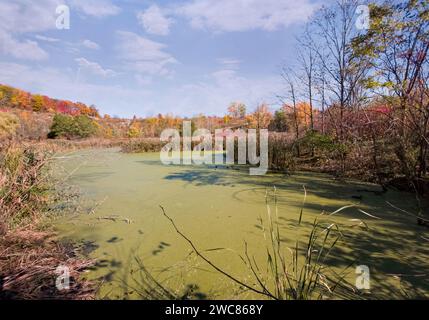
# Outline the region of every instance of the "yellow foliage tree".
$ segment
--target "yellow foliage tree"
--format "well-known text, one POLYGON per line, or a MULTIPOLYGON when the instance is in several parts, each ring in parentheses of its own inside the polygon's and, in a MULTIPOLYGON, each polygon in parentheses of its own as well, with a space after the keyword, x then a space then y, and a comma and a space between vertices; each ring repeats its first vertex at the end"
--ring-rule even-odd
POLYGON ((127 136, 130 138, 136 138, 140 136, 142 131, 142 127, 141 122, 134 118, 131 123, 128 129, 127 136))
POLYGON ((33 111, 37 112, 42 110, 44 107, 44 100, 43 96, 39 95, 33 95, 32 100, 32 107, 33 111))

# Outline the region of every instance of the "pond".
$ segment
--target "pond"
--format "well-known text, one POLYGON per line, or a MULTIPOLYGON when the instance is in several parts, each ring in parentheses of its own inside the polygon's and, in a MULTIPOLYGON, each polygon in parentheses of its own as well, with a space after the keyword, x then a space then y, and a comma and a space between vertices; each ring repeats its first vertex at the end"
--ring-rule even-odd
POLYGON ((160 204, 179 228, 212 262, 246 283, 253 283, 251 273, 241 259, 247 245, 249 253, 261 267, 266 269, 267 232, 259 221, 266 219, 268 211, 277 213, 276 225, 280 231, 284 248, 294 248, 297 240, 304 247, 314 219, 323 212, 322 216, 344 227, 344 236, 330 255, 329 264, 336 271, 346 270, 345 280, 353 287, 356 279, 355 266, 363 265, 369 266, 371 288, 363 297, 368 298, 429 297, 428 275, 429 271, 429 233, 427 228, 417 225, 415 215, 420 205, 414 195, 395 191, 381 192, 377 185, 348 181, 339 181, 326 174, 297 172, 291 175, 281 174, 268 174, 264 176, 250 176, 247 170, 216 166, 185 166, 163 165, 157 153, 135 154, 124 154, 115 149, 76 152, 57 160, 62 174, 68 177, 67 183, 80 189, 79 214, 68 214, 57 220, 56 225, 62 238, 75 240, 83 251, 99 261, 86 276, 90 279, 100 280, 102 284, 98 294, 99 298, 141 298, 138 266, 143 263, 147 271, 166 286, 178 292, 192 291, 192 298, 232 299, 259 298, 255 294, 242 290, 194 254, 190 246, 175 230, 161 210, 160 204), (335 210, 349 205, 354 205, 330 216, 335 210), (304 187, 307 194, 304 205, 304 187), (302 219, 299 223, 302 208, 302 219))

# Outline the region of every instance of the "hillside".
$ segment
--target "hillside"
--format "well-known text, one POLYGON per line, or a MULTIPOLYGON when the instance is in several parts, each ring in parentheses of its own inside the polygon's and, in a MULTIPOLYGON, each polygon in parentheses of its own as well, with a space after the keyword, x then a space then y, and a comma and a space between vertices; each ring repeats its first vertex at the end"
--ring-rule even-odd
POLYGON ((26 91, 9 86, 0 84, 0 109, 5 108, 11 108, 30 111, 55 114, 53 113, 59 113, 73 115, 87 115, 96 118, 100 118, 98 110, 93 106, 87 106, 86 104, 79 102, 73 102, 66 100, 55 99, 44 95, 30 93, 26 91))
POLYGON ((102 118, 95 106, 89 106, 83 103, 57 99, 43 95, 35 94, 16 88, 6 85, 0 84, 0 137, 13 137, 18 139, 31 140, 39 140, 47 138, 51 128, 55 115, 63 115, 70 118, 85 117, 90 119, 94 126, 93 135, 104 138, 125 137, 129 128, 131 120, 125 119, 114 119, 107 115, 102 118))

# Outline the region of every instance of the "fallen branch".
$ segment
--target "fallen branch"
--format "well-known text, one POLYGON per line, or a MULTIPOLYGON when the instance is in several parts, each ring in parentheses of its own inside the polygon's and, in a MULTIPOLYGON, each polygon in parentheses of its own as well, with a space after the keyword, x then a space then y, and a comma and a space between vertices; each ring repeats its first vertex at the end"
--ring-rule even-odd
POLYGON ((174 222, 166 213, 163 207, 160 204, 160 207, 162 211, 164 216, 169 220, 176 231, 180 236, 188 242, 196 254, 207 263, 216 270, 236 283, 255 293, 263 295, 275 300, 277 300, 277 297, 276 297, 267 291, 266 290, 262 291, 254 288, 244 283, 238 279, 216 266, 216 265, 203 255, 200 252, 195 246, 191 240, 187 237, 179 230, 174 222))

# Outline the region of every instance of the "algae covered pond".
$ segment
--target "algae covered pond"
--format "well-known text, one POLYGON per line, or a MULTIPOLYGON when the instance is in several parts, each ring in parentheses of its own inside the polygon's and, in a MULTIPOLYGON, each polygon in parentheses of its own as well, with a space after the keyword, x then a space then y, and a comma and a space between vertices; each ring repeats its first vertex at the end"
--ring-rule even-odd
POLYGON ((264 176, 249 176, 248 171, 211 166, 168 166, 161 163, 157 153, 135 154, 123 154, 114 149, 77 152, 57 161, 62 174, 69 176, 67 183, 79 189, 79 214, 69 214, 60 218, 56 224, 61 236, 77 242, 84 253, 98 261, 86 277, 101 280, 102 284, 98 294, 100 298, 142 298, 138 294, 138 259, 162 284, 181 292, 192 291, 193 298, 257 298, 252 294, 242 290, 193 254, 189 244, 177 234, 171 224, 162 214, 160 204, 188 238, 216 264, 243 281, 252 282, 251 274, 240 258, 246 242, 250 253, 263 267, 267 243, 259 220, 267 216, 267 202, 274 213, 273 194, 275 188, 277 204, 278 224, 285 246, 293 248, 297 240, 305 243, 315 217, 324 211, 325 216, 344 206, 356 204, 328 218, 345 227, 344 236, 331 255, 329 263, 334 270, 344 270, 348 265, 346 280, 353 286, 356 278, 355 269, 356 265, 367 265, 370 270, 371 287, 365 298, 429 297, 428 273, 429 269, 428 229, 417 225, 415 218, 408 213, 418 213, 418 202, 412 194, 391 191, 381 193, 376 185, 338 181, 327 175, 312 173, 297 173, 290 176, 282 174, 268 174, 264 176), (297 224, 303 207, 301 225, 297 224), (307 194, 304 206, 304 186, 307 194), (379 218, 372 218, 361 211, 379 218))

